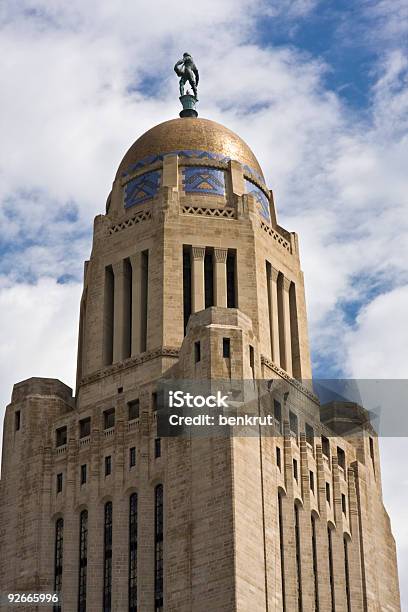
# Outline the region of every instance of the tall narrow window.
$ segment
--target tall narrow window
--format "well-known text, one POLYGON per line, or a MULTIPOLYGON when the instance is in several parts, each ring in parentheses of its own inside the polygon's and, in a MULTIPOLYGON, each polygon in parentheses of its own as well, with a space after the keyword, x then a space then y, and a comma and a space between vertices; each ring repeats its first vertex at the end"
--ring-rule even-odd
POLYGON ((129 516, 129 582, 128 586, 129 612, 137 612, 137 549, 138 527, 138 498, 137 493, 133 493, 130 497, 129 516))
POLYGON ((273 300, 272 294, 271 283, 271 274, 272 276, 271 264, 266 260, 266 284, 267 288, 268 308, 269 332, 271 347, 271 357, 275 358, 273 347, 273 342, 274 338, 273 337, 274 333, 273 328, 273 304, 272 300, 273 300))
POLYGON ((322 454, 328 458, 329 460, 330 458, 330 442, 328 438, 324 436, 321 437, 322 445, 322 454))
POLYGON ((163 608, 163 485, 160 484, 155 487, 155 612, 162 612, 163 608))
POLYGON ((123 358, 127 358, 131 356, 132 321, 132 267, 129 259, 125 259, 123 263, 124 267, 123 292, 123 358))
POLYGON ((314 472, 310 470, 309 473, 310 490, 314 493, 315 491, 315 483, 314 472))
MULTIPOLYGON (((63 556, 63 519, 59 518, 56 522, 55 531, 55 544, 54 567, 54 591, 61 594, 62 586, 63 556)), ((61 606, 59 602, 53 606, 53 612, 61 612, 61 606)))
POLYGON ((311 518, 312 536, 312 548, 313 562, 314 584, 314 592, 315 608, 315 612, 319 612, 319 601, 318 578, 317 553, 317 546, 316 523, 316 517, 312 514, 311 518))
POLYGON ((369 442, 370 456, 372 463, 374 471, 375 474, 375 458, 374 443, 374 439, 371 437, 369 437, 369 442))
POLYGON ((331 601, 331 612, 335 612, 335 603, 334 580, 333 554, 332 535, 332 530, 329 525, 328 530, 328 546, 329 568, 330 579, 331 601))
POLYGON ((230 346, 230 338, 223 338, 223 358, 230 358, 231 353, 230 346))
POLYGON ((254 347, 251 345, 249 345, 249 363, 251 371, 252 377, 253 378, 255 378, 254 364, 255 362, 254 351, 254 347))
POLYGON ((112 502, 106 502, 104 510, 104 565, 103 588, 103 612, 111 612, 112 600, 112 502))
POLYGON ((67 428, 68 427, 64 426, 57 429, 56 430, 56 447, 58 447, 63 446, 67 444, 67 428))
POLYGON ((200 362, 201 358, 201 348, 200 341, 198 341, 194 343, 194 359, 195 363, 196 363, 200 362))
POLYGON ((349 561, 348 540, 347 535, 344 538, 344 560, 345 566, 346 592, 347 608, 347 612, 351 612, 351 606, 350 583, 349 561))
POLYGON ((80 531, 79 554, 79 572, 78 595, 78 612, 86 612, 86 596, 87 574, 87 554, 88 532, 88 514, 87 510, 83 510, 80 514, 80 531))
POLYGON ((341 447, 337 447, 337 451, 338 463, 339 467, 341 467, 345 472, 346 466, 346 459, 345 452, 341 447))
POLYGON ((149 263, 149 254, 148 250, 142 252, 142 259, 141 282, 141 314, 140 312, 141 320, 141 352, 145 352, 147 349, 147 323, 148 301, 148 285, 149 263))
POLYGON ((186 247, 186 245, 183 249, 183 300, 184 322, 184 334, 185 334, 189 318, 191 314, 192 308, 192 287, 191 276, 192 272, 191 259, 191 247, 186 247))
POLYGON ((301 379, 300 345, 299 338, 298 317, 298 313, 296 295, 296 288, 293 282, 290 284, 289 293, 290 320, 291 340, 292 364, 293 377, 296 379, 301 379))
POLYGON ((301 571, 301 561, 300 538, 299 508, 297 504, 294 505, 295 529, 296 555, 297 577, 298 606, 299 612, 302 612, 302 594, 301 571))
POLYGON ((15 413, 15 431, 19 431, 20 430, 21 420, 21 414, 20 410, 17 410, 15 413))
POLYGON ((62 473, 58 473, 57 475, 56 484, 56 492, 58 493, 62 492, 63 484, 63 475, 62 473))
POLYGON ((278 493, 278 507, 279 529, 280 551, 281 580, 282 600, 282 608, 283 612, 286 612, 285 582, 285 570, 284 547, 283 524, 283 512, 282 493, 278 493))
POLYGON ((306 441, 313 449, 314 447, 314 430, 312 426, 307 423, 306 423, 305 427, 306 441))
POLYGON ((236 269, 236 252, 232 250, 228 250, 226 263, 227 281, 227 308, 237 308, 236 269))
POLYGON ((277 466, 281 471, 281 451, 280 447, 277 446, 276 449, 276 460, 277 466))
POLYGON ((80 420, 79 423, 79 436, 81 439, 90 435, 91 433, 91 417, 87 417, 85 418, 80 420))
POLYGON ((296 414, 291 411, 289 411, 289 419, 290 431, 293 435, 297 436, 299 431, 298 424, 298 418, 296 414))
POLYGON ((136 447, 131 447, 129 450, 129 466, 130 468, 135 467, 136 463, 136 447))
POLYGON ((284 298, 284 287, 283 289, 284 278, 282 273, 279 273, 277 279, 277 290, 278 312, 279 343, 279 351, 281 362, 281 366, 285 369, 287 368, 286 359, 285 335, 285 331, 284 298))
POLYGON ((274 399, 274 417, 276 421, 280 424, 282 423, 282 411, 281 404, 278 400, 274 399))
POLYGON ((107 266, 105 270, 104 299, 103 328, 103 365, 111 365, 113 361, 113 326, 114 304, 114 278, 112 266, 107 266))
POLYGON ((111 456, 106 456, 105 459, 105 476, 109 476, 111 474, 112 468, 111 456))
POLYGON ((298 461, 295 459, 293 459, 293 475, 296 482, 298 483, 298 477, 299 479, 298 470, 298 461))
POLYGON ((204 266, 205 293, 205 308, 209 307, 214 306, 214 272, 213 257, 213 253, 212 249, 205 249, 204 266))
POLYGON ((115 408, 111 408, 109 409, 104 411, 103 415, 104 419, 104 430, 109 429, 115 426, 115 408))
POLYGON ((140 418, 139 417, 140 406, 139 399, 137 399, 128 403, 128 420, 130 421, 136 419, 140 418))
POLYGON ((80 484, 83 485, 86 483, 87 479, 87 464, 83 464, 80 468, 80 484))

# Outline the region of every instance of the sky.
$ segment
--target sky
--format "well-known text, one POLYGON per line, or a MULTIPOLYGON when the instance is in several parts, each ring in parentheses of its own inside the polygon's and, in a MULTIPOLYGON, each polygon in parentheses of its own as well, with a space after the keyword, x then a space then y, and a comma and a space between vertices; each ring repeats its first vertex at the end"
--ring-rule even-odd
MULTIPOLYGON (((118 164, 131 143, 151 126, 179 114, 178 83, 172 67, 185 50, 192 54, 200 70, 199 113, 238 132, 253 149, 274 192, 279 224, 299 234, 306 289, 314 376, 377 379, 408 377, 408 171, 408 3, 404 0, 321 1, 317 0, 203 0, 199 2, 76 0, 4 0, 0 6, 1 93, 0 98, 0 318, 3 327, 0 348, 0 406, 8 404, 13 383, 33 375, 55 377, 73 385, 83 262, 90 254, 93 217, 103 211, 118 164)), ((404 606, 408 609, 408 532, 406 517, 408 482, 401 456, 405 456, 406 438, 381 438, 384 495, 398 546, 400 577, 404 606)))

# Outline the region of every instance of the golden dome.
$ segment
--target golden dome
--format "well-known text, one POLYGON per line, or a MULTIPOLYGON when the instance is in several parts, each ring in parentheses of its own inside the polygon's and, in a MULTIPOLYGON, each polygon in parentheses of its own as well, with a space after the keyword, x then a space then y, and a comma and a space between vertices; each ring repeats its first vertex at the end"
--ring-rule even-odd
POLYGON ((248 166, 263 178, 263 173, 255 156, 247 144, 236 134, 222 125, 207 119, 190 117, 169 120, 153 127, 136 140, 125 155, 119 167, 117 177, 128 171, 130 167, 148 157, 184 150, 202 151, 230 158, 248 166))

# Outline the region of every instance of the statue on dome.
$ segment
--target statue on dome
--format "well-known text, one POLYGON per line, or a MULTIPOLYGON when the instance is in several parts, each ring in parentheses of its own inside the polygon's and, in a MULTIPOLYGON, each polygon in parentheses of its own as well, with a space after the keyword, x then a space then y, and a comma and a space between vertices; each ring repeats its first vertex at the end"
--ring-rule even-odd
POLYGON ((197 88, 199 80, 199 75, 198 70, 193 60, 192 56, 188 53, 184 53, 182 59, 175 64, 174 69, 176 73, 180 78, 180 96, 184 96, 184 88, 187 82, 191 85, 195 99, 197 100, 197 88))

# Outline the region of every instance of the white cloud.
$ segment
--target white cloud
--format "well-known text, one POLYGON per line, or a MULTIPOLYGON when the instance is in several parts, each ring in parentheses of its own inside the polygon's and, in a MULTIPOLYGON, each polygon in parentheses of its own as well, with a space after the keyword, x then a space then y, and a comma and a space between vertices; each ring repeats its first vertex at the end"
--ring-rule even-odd
MULTIPOLYGON (((58 284, 52 278, 42 278, 36 285, 18 284, 0 290, 0 309, 2 324, 2 339, 0 345, 0 363, 1 379, 0 404, 3 408, 9 403, 13 384, 30 377, 35 376, 58 378, 74 388, 75 378, 77 335, 79 319, 79 305, 81 289, 80 284, 58 284)), ((0 437, 2 430, 2 419, 0 425, 0 437)))
POLYGON ((361 312, 357 317, 356 328, 347 332, 345 342, 349 359, 349 367, 355 378, 380 378, 389 379, 408 378, 408 327, 407 323, 408 301, 408 284, 383 294, 371 301, 361 312))

